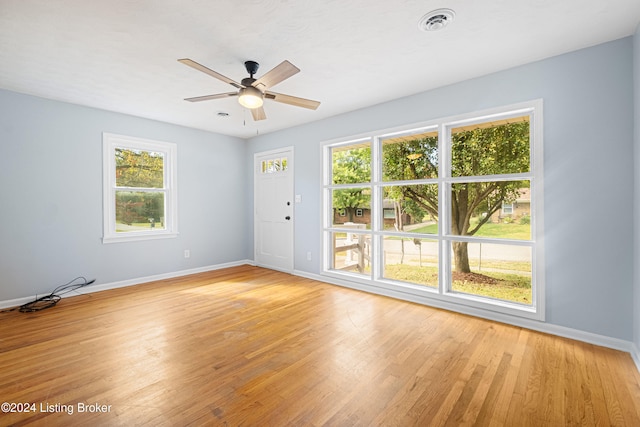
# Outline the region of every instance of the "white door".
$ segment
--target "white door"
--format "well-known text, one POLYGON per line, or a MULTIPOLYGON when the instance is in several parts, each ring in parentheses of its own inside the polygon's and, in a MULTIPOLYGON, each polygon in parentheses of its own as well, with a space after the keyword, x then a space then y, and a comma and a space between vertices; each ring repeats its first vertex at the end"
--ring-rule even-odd
POLYGON ((257 265, 284 271, 293 271, 293 204, 294 200, 293 161, 293 147, 279 150, 254 154, 254 204, 255 208, 254 217, 254 235, 255 261, 257 265))

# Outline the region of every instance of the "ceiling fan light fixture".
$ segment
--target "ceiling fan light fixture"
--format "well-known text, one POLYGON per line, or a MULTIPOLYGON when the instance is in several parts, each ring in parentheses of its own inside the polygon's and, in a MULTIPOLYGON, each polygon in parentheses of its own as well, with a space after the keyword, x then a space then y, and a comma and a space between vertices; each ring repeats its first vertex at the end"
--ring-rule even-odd
POLYGON ((238 100, 241 105, 246 108, 251 109, 260 108, 263 104, 263 96, 262 92, 258 89, 252 86, 248 86, 248 87, 240 89, 239 94, 238 100))

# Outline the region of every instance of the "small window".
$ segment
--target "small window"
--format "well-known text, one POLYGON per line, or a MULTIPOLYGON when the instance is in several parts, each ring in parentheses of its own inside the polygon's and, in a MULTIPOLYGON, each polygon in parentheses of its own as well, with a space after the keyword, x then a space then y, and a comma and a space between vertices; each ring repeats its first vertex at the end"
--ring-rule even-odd
POLYGON ((265 160, 261 161, 261 174, 268 174, 287 171, 288 169, 288 161, 287 157, 278 158, 265 160))
POLYGON ((502 206, 502 214, 505 215, 512 215, 514 206, 513 203, 503 203, 502 206))
POLYGON ((131 137, 104 133, 103 137, 104 171, 104 226, 103 243, 173 237, 177 236, 176 175, 176 145, 172 143, 144 140, 131 137))
POLYGON ((363 209, 357 208, 356 211, 356 217, 362 217, 363 215, 363 209))

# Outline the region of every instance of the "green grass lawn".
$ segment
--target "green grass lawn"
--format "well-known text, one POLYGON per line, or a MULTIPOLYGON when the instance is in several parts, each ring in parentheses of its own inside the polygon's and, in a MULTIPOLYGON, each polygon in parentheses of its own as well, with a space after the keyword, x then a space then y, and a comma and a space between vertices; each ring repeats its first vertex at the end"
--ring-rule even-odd
MULTIPOLYGON (((532 269, 530 261, 515 261, 483 259, 479 267, 479 260, 476 258, 469 258, 470 267, 477 272, 485 273, 485 270, 508 270, 527 273, 530 273, 532 269)), ((422 263, 426 264, 431 263, 436 265, 438 261, 436 257, 430 257, 422 256, 422 263)), ((419 264, 420 260, 417 258, 408 258, 408 264, 419 264)))
POLYGON ((482 226, 475 235, 477 236, 514 239, 523 240, 529 240, 531 235, 531 228, 530 224, 519 224, 513 223, 509 224, 497 223, 487 223, 482 226))
POLYGON ((532 293, 531 288, 531 278, 527 276, 523 276, 514 274, 491 272, 481 272, 485 275, 498 280, 497 284, 487 284, 471 282, 453 281, 452 285, 452 289, 457 292, 483 296, 524 304, 531 304, 532 293))
POLYGON ((438 268, 428 266, 419 267, 414 265, 398 264, 385 265, 384 278, 413 283, 436 288, 438 287, 438 268))
MULTIPOLYGON (((513 223, 509 224, 499 223, 487 223, 482 226, 474 236, 482 237, 499 238, 526 240, 530 239, 531 229, 529 224, 519 224, 513 223)), ((438 234, 438 224, 431 224, 426 226, 411 230, 412 233, 427 234, 438 234)))
POLYGON ((438 232, 438 224, 436 223, 437 224, 432 224, 422 227, 414 229, 410 231, 411 233, 428 234, 437 234, 438 232))
MULTIPOLYGON (((524 304, 531 304, 531 278, 525 275, 491 272, 484 272, 473 271, 497 280, 498 282, 493 284, 454 280, 452 284, 452 289, 457 292, 488 297, 524 304)), ((418 267, 413 265, 399 264, 385 265, 385 278, 401 281, 419 284, 430 287, 438 287, 438 271, 437 267, 418 267)))

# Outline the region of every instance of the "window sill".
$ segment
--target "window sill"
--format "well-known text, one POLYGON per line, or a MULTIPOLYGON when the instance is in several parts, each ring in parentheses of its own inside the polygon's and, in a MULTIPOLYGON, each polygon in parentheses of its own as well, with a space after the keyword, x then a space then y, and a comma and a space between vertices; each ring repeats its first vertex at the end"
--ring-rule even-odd
POLYGON ((120 235, 104 236, 102 239, 103 244, 120 243, 124 242, 152 240, 174 238, 178 236, 178 232, 161 232, 147 233, 141 232, 143 233, 128 233, 125 235, 120 235))
POLYGON ((356 288, 405 300, 473 315, 480 315, 477 313, 494 313, 514 318, 522 318, 545 322, 545 311, 540 307, 524 305, 473 295, 454 292, 447 292, 440 294, 437 289, 403 282, 396 282, 383 279, 375 280, 369 277, 351 273, 333 270, 323 270, 321 275, 335 280, 334 284, 338 284, 347 287, 354 287, 349 284, 356 283, 360 285, 356 288))

